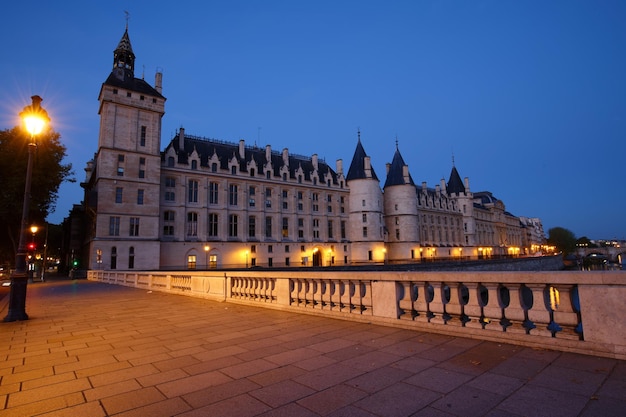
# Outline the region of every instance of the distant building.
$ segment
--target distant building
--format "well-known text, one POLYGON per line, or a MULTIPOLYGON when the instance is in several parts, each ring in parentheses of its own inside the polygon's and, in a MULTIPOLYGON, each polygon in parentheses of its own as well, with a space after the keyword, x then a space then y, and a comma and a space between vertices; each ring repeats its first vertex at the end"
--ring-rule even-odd
POLYGON ((247 145, 244 140, 234 143, 190 135, 182 127, 161 152, 161 119, 165 112, 165 98, 162 94, 162 73, 156 74, 154 87, 134 76, 134 57, 127 28, 114 52, 113 69, 99 92, 100 133, 97 152, 86 168, 84 215, 87 224, 82 265, 90 269, 202 269, 228 267, 322 266, 390 262, 413 262, 438 259, 483 258, 495 256, 515 256, 529 252, 522 247, 526 241, 533 242, 519 218, 506 211, 504 204, 489 192, 471 193, 467 177, 463 182, 454 164, 448 182, 443 181, 434 188, 415 184, 397 146, 392 162, 388 165, 383 189, 358 134, 356 148, 346 175, 341 158, 332 167, 316 155, 301 156, 284 149, 275 152, 270 146, 260 147, 247 145))

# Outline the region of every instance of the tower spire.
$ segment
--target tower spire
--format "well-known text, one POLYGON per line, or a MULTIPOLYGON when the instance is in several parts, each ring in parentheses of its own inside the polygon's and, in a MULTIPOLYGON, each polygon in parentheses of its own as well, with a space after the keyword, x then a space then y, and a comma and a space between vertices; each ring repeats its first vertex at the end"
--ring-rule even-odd
POLYGON ((134 79, 134 67, 135 59, 128 33, 128 12, 124 12, 127 14, 125 31, 118 45, 114 51, 114 55, 113 72, 117 78, 123 81, 134 79))

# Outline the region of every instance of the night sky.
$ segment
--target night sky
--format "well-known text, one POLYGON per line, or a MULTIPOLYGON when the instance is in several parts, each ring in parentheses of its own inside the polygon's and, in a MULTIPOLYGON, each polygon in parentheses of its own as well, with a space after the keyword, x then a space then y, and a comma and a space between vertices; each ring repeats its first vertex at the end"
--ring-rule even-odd
POLYGON ((181 126, 189 134, 262 146, 304 155, 318 154, 334 167, 336 159, 343 159, 346 173, 357 142, 357 130, 383 186, 386 162, 391 162, 397 144, 414 180, 432 187, 449 177, 453 161, 462 177, 469 177, 471 191, 491 191, 513 215, 542 218, 545 230, 558 226, 592 239, 626 239, 626 174, 626 1, 438 1, 164 1, 36 1, 2 4, 0 79, 0 130, 18 125, 17 115, 35 93, 42 96, 54 129, 60 133, 78 182, 61 186, 57 209, 47 220, 58 224, 82 198, 83 169, 96 150, 99 130, 98 92, 112 69, 114 50, 125 30, 127 10, 129 33, 136 59, 135 74, 153 85, 156 70, 163 71, 163 94, 167 99, 161 140, 163 148, 181 126))

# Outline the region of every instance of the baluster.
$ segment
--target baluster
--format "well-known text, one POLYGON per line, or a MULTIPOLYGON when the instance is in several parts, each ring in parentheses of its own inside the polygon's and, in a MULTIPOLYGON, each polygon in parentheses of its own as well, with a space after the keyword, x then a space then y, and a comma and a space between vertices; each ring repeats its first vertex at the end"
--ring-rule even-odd
POLYGON ((483 320, 481 307, 483 307, 488 304, 488 291, 485 287, 478 283, 467 283, 466 286, 468 293, 468 302, 464 305, 463 310, 467 318, 467 320, 464 325, 466 327, 476 329, 482 329, 486 324, 483 320))
POLYGON ((526 287, 531 291, 534 302, 531 310, 529 310, 528 315, 529 319, 535 324, 536 329, 529 333, 546 337, 550 337, 552 334, 548 327, 550 327, 551 319, 551 312, 545 302, 545 292, 546 288, 545 284, 536 284, 526 284, 526 287))
POLYGON ((358 306, 357 311, 361 314, 371 314, 371 298, 370 293, 372 292, 368 290, 369 281, 358 281, 356 284, 357 286, 355 290, 358 298, 358 306))
POLYGON ((571 284, 561 284, 550 287, 550 295, 551 307, 553 310, 553 318, 556 323, 561 326, 563 330, 555 337, 576 340, 580 340, 580 336, 576 330, 579 324, 578 315, 574 309, 572 296, 575 286, 571 284))
POLYGON ((414 318, 413 311, 414 313, 413 302, 412 289, 413 283, 406 281, 402 282, 397 282, 396 285, 400 287, 401 295, 398 305, 400 310, 400 319, 407 320, 413 320, 414 318))
POLYGON ((483 321, 486 329, 501 331, 504 330, 500 322, 502 317, 502 309, 499 302, 499 284, 489 282, 482 285, 487 290, 485 298, 488 300, 487 304, 482 307, 483 321))
POLYGON ((432 314, 429 309, 429 302, 432 298, 432 293, 430 284, 426 282, 412 283, 416 286, 417 290, 415 293, 416 297, 413 303, 414 309, 416 311, 414 319, 415 321, 424 322, 429 322, 432 316, 432 314))
POLYGON ((444 292, 447 291, 443 288, 447 285, 441 281, 437 283, 431 284, 432 286, 433 296, 432 300, 429 304, 429 308, 433 316, 430 321, 432 323, 442 324, 446 324, 449 317, 445 315, 444 306, 444 292))

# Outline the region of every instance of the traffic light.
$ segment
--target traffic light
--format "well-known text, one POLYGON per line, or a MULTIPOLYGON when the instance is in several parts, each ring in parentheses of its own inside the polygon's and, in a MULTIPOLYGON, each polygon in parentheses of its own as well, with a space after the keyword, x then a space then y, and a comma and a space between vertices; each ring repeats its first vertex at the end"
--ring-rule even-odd
POLYGON ((79 264, 79 261, 76 259, 74 259, 72 263, 72 266, 75 268, 77 268, 79 264))
POLYGON ((29 243, 28 246, 28 250, 31 251, 35 251, 36 247, 35 243, 29 243))

